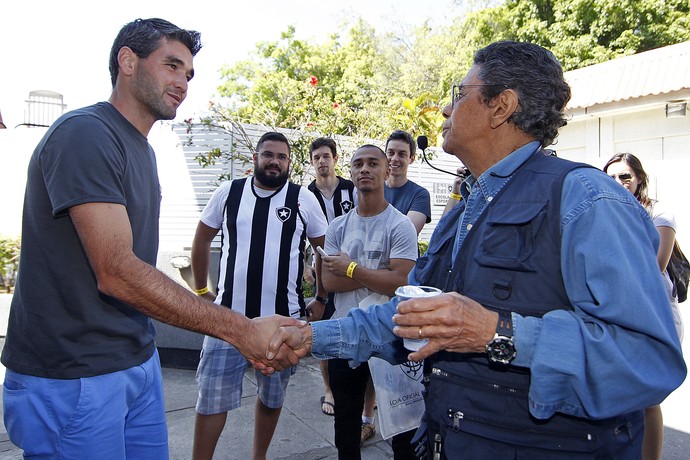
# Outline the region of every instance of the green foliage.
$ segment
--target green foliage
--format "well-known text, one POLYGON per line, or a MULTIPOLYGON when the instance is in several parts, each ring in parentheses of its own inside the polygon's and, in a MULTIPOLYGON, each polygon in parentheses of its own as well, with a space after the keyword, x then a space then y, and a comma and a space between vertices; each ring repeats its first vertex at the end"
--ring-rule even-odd
POLYGON ((481 47, 500 38, 537 43, 551 50, 560 60, 566 71, 645 51, 659 47, 690 40, 690 3, 686 0, 507 0, 504 4, 476 12, 469 20, 479 34, 481 47))
POLYGON ((315 295, 315 286, 311 283, 305 280, 302 280, 303 295, 305 298, 314 297, 315 295))
POLYGON ((349 31, 349 40, 344 42, 335 34, 322 46, 295 39, 295 28, 290 26, 278 42, 263 42, 258 44, 256 52, 251 58, 224 69, 222 74, 226 81, 219 87, 219 95, 226 97, 227 106, 218 109, 238 121, 274 127, 315 131, 327 134, 353 135, 358 134, 369 137, 382 127, 373 117, 380 109, 386 99, 385 83, 391 79, 386 74, 387 64, 382 58, 382 43, 377 38, 372 28, 361 20, 349 31))
MULTIPOLYGON (((448 101, 451 86, 462 79, 471 66, 474 52, 492 42, 503 39, 534 42, 552 50, 566 71, 659 47, 690 40, 690 2, 682 0, 457 0, 454 20, 447 25, 434 29, 427 24, 411 29, 404 35, 379 34, 363 20, 343 24, 344 37, 336 32, 323 44, 297 39, 295 26, 288 27, 278 41, 258 43, 255 52, 245 60, 223 69, 219 94, 224 98, 213 107, 213 114, 205 123, 234 128, 235 133, 243 123, 265 126, 267 130, 288 129, 294 148, 292 180, 301 181, 309 167, 307 147, 313 138, 320 136, 351 136, 355 142, 386 138, 394 129, 405 129, 415 136, 425 133, 433 146, 439 144, 443 118, 440 111, 448 101)), ((211 152, 199 159, 200 164, 212 162, 223 156, 246 160, 234 147, 232 152, 211 152)), ((241 135, 238 147, 250 153, 253 148, 241 135)))
POLYGON ((268 130, 282 130, 290 139, 292 150, 292 180, 301 183, 309 170, 309 145, 314 138, 321 136, 348 136, 352 143, 340 158, 347 156, 355 144, 386 138, 394 129, 406 129, 414 135, 427 134, 435 143, 442 123, 438 97, 430 92, 418 94, 413 90, 405 93, 396 83, 398 75, 404 74, 399 57, 405 50, 389 36, 377 36, 373 28, 360 19, 349 28, 346 41, 334 33, 325 44, 319 45, 297 39, 294 27, 290 26, 277 42, 261 42, 250 58, 222 70, 223 82, 218 90, 223 99, 212 107, 212 116, 202 121, 205 125, 230 129, 239 134, 237 144, 228 152, 212 150, 196 159, 203 167, 227 159, 251 161, 251 156, 237 152, 253 152, 251 141, 243 134, 243 124, 261 125, 268 130))
POLYGON ((8 290, 14 285, 18 268, 21 242, 19 237, 15 238, 0 236, 0 287, 3 287, 8 290))
POLYGON ((418 245, 419 255, 420 257, 424 255, 428 249, 429 242, 420 240, 418 241, 418 245))

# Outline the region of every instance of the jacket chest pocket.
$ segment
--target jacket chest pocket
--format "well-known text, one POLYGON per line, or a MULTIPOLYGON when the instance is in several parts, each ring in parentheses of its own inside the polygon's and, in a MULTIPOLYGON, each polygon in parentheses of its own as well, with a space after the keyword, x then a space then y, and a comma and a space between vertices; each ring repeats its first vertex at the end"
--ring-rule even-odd
POLYGON ((504 269, 527 272, 536 272, 533 256, 537 244, 536 239, 546 220, 547 201, 540 202, 512 203, 498 203, 488 208, 484 228, 475 258, 476 262, 485 267, 504 269))

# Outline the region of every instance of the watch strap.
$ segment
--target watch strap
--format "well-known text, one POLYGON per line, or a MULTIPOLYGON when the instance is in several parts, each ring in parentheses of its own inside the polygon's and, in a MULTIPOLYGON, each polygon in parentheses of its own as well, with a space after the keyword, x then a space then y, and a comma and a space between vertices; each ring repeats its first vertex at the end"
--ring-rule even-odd
POLYGON ((323 305, 327 304, 327 299, 323 297, 317 295, 316 297, 315 295, 315 300, 319 302, 325 304, 323 305))
POLYGON ((513 336, 512 313, 513 312, 501 310, 498 312, 499 316, 496 329, 496 334, 500 336, 511 337, 513 336))

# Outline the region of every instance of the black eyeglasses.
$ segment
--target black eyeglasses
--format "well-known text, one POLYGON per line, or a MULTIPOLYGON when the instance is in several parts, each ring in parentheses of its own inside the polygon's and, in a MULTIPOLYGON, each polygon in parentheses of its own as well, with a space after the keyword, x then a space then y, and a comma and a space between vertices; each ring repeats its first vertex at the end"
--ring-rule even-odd
POLYGON ((281 162, 284 162, 289 160, 289 156, 284 154, 275 154, 271 152, 265 151, 258 154, 262 157, 261 158, 267 161, 271 161, 274 159, 276 159, 281 162))
POLYGON ((609 174, 609 178, 610 177, 615 180, 617 179, 622 182, 624 183, 628 183, 629 182, 633 179, 633 175, 630 173, 620 173, 618 174, 609 174))
POLYGON ((468 94, 463 92, 465 88, 472 88, 488 86, 493 86, 502 87, 505 89, 509 89, 507 85, 503 84, 470 84, 466 85, 460 84, 454 84, 452 87, 452 97, 451 102, 452 106, 459 100, 468 94))

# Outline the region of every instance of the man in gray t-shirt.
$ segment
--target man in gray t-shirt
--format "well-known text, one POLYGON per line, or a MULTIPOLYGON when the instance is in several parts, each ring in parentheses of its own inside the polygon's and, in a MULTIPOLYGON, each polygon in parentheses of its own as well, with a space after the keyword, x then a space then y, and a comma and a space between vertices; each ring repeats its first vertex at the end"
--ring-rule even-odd
MULTIPOLYGON (((380 148, 372 145, 364 145, 357 150, 351 160, 351 177, 358 191, 358 203, 354 211, 333 220, 329 226, 326 235, 325 252, 331 255, 322 257, 322 275, 324 287, 330 292, 336 292, 334 319, 346 316, 348 311, 359 306, 360 301, 373 293, 393 296, 396 288, 407 283, 408 274, 417 259, 417 236, 414 226, 410 220, 386 201, 384 197, 384 184, 390 173, 390 169, 386 155, 380 148)), ((361 417, 369 371, 367 363, 351 370, 346 360, 333 359, 328 361, 331 387, 335 402, 335 442, 340 458, 360 459, 361 417)))
MULTIPOLYGON (((417 237, 410 219, 386 202, 386 208, 381 212, 372 216, 363 216, 356 212, 345 215, 336 219, 329 225, 326 241, 326 253, 335 254, 341 251, 348 255, 341 258, 345 261, 350 260, 357 264, 352 273, 354 281, 354 272, 367 270, 369 274, 361 276, 366 280, 350 290, 335 293, 335 301, 336 309, 333 318, 346 317, 350 309, 357 308, 361 301, 373 293, 391 295, 390 290, 383 287, 406 284, 404 280, 396 280, 398 273, 394 272, 391 263, 395 264, 403 261, 403 267, 409 262, 415 263, 417 256, 417 237), (374 284, 376 277, 381 285, 374 284)), ((347 266, 343 263, 347 275, 347 266)))

